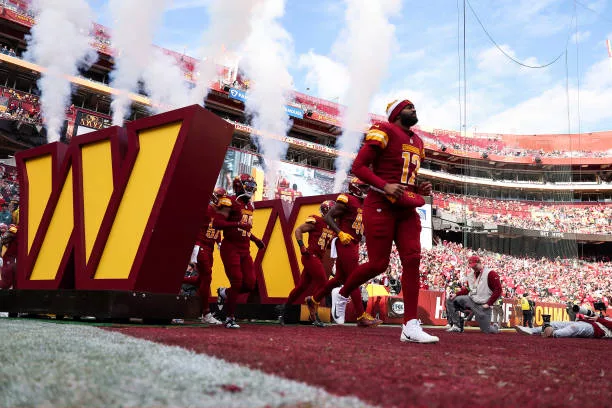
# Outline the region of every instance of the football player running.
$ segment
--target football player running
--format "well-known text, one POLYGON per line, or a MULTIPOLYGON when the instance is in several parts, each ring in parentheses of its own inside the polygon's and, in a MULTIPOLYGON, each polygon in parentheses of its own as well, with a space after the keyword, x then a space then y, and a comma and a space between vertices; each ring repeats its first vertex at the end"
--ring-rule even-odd
MULTIPOLYGON (((367 195, 369 186, 355 177, 350 180, 348 187, 349 193, 337 195, 335 206, 325 215, 325 220, 330 227, 338 236, 336 246, 337 256, 335 277, 331 279, 317 292, 312 296, 306 298, 311 319, 318 320, 318 303, 335 288, 345 283, 348 278, 359 266, 359 245, 363 234, 362 211, 363 200, 367 195)), ((349 292, 357 317, 357 325, 361 327, 368 327, 380 325, 383 320, 376 319, 365 312, 361 298, 361 292, 358 286, 349 292)), ((332 317, 337 324, 344 324, 345 317, 343 312, 340 316, 332 305, 332 317)))
POLYGON ((415 106, 408 100, 390 102, 387 108, 388 122, 377 123, 370 128, 352 166, 352 173, 373 187, 364 202, 363 216, 369 262, 361 265, 349 277, 337 296, 331 299, 339 316, 344 315, 349 295, 362 284, 384 272, 388 267, 393 240, 395 242, 403 270, 401 281, 404 304, 404 323, 400 337, 402 342, 433 343, 440 341, 438 337, 427 334, 421 327, 417 315, 419 288, 419 269, 421 254, 420 236, 421 228, 420 219, 416 209, 424 204, 423 196, 431 195, 432 183, 425 182, 417 185, 416 179, 421 163, 425 158, 424 141, 410 129, 418 122, 415 106))
MULTIPOLYGON (((290 293, 285 304, 277 306, 279 322, 282 326, 284 323, 286 307, 293 304, 298 299, 302 300, 302 297, 308 288, 312 286, 313 291, 310 293, 316 293, 320 288, 324 286, 327 280, 327 276, 322 261, 325 252, 328 248, 331 241, 335 236, 334 231, 330 229, 324 218, 334 206, 334 201, 328 200, 321 203, 320 208, 321 216, 317 215, 310 215, 303 224, 296 228, 294 234, 300 249, 302 263, 304 268, 300 278, 300 282, 290 293), (304 245, 303 237, 304 233, 308 233, 308 246, 304 245)), ((315 326, 322 326, 323 324, 316 315, 311 315, 311 320, 315 326)))
POLYGON ((256 278, 250 251, 250 241, 254 242, 260 250, 266 247, 263 241, 251 234, 253 219, 254 206, 251 200, 257 188, 257 184, 252 176, 245 174, 241 174, 233 180, 234 195, 219 198, 218 208, 213 221, 213 228, 223 230, 223 239, 220 252, 226 274, 230 282, 230 288, 217 288, 219 306, 226 306, 226 319, 224 323, 225 327, 234 329, 241 328, 235 321, 234 317, 238 295, 251 292, 255 286, 256 278))
POLYGON ((198 286, 198 292, 201 300, 202 322, 215 325, 223 324, 213 316, 209 309, 210 287, 212 279, 213 257, 213 253, 215 245, 221 242, 221 229, 215 229, 212 225, 213 219, 217 211, 220 199, 226 195, 226 190, 217 186, 213 192, 201 227, 198 234, 194 251, 196 255, 197 275, 184 278, 183 283, 192 284, 198 286))

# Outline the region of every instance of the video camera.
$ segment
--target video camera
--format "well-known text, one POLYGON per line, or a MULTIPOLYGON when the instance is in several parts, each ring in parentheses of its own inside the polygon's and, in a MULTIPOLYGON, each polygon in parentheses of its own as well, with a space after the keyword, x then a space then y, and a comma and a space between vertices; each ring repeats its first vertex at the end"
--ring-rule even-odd
MULTIPOLYGON (((584 315, 588 317, 594 317, 596 316, 596 312, 578 305, 573 305, 572 309, 575 313, 579 313, 584 315)), ((593 304, 595 311, 604 312, 606 311, 606 306, 604 302, 596 302, 593 304)))
POLYGON ((594 302, 594 304, 593 305, 595 310, 598 311, 605 312, 607 308, 606 307, 605 303, 600 301, 601 302, 594 302))

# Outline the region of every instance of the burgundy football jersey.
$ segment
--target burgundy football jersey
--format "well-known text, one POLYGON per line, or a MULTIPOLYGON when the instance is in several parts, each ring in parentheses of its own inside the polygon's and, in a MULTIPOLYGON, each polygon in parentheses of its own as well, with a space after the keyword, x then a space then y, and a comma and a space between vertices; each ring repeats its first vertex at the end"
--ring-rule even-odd
POLYGON ((335 235, 321 216, 317 215, 312 215, 307 218, 305 222, 314 225, 315 229, 308 232, 308 249, 310 253, 320 258, 322 258, 325 252, 335 235))
MULTIPOLYGON (((237 199, 236 196, 228 196, 220 199, 218 205, 220 208, 225 207, 230 207, 230 212, 227 221, 234 222, 239 222, 244 224, 253 225, 253 219, 254 207, 252 202, 244 203, 244 201, 237 199)), ((223 239, 228 241, 235 245, 247 248, 249 249, 251 232, 238 228, 229 228, 224 230, 223 235, 223 239)))
POLYGON ((365 139, 365 143, 374 145, 379 147, 381 151, 372 164, 373 166, 372 170, 377 176, 389 183, 399 183, 414 187, 416 182, 416 179, 421 163, 425 158, 424 144, 422 140, 418 135, 411 131, 407 132, 397 125, 385 122, 381 122, 372 126, 367 133, 365 139))
POLYGON ((209 205, 201 227, 197 236, 196 245, 203 246, 214 247, 215 242, 220 242, 221 234, 221 230, 213 228, 212 221, 216 213, 215 208, 211 205, 209 205))
POLYGON ((346 205, 347 209, 336 221, 339 229, 343 232, 350 234, 359 242, 364 232, 362 220, 362 201, 350 194, 339 194, 335 201, 346 205))

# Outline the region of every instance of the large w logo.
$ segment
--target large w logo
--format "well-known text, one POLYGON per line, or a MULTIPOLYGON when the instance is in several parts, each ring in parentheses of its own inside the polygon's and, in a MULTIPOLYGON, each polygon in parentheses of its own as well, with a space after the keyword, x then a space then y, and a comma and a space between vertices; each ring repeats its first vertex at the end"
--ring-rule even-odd
POLYGON ((55 289, 59 288, 133 290, 161 293, 178 293, 186 264, 199 226, 232 135, 232 126, 196 105, 136 121, 127 125, 126 129, 114 127, 74 138, 68 146, 54 143, 17 154, 22 190, 22 200, 17 284, 20 289, 55 289))

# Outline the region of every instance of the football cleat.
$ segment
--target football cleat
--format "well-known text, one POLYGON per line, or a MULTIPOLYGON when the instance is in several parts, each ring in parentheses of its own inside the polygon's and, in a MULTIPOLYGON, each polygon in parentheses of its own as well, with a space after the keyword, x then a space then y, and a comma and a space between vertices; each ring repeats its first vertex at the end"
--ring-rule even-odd
POLYGON ((215 318, 211 312, 208 313, 202 317, 201 322, 206 324, 213 325, 219 325, 223 324, 222 322, 215 318))
POLYGON ((383 323, 383 321, 379 319, 373 317, 369 314, 365 312, 357 319, 357 326, 362 327, 375 327, 383 323))
POLYGON ((319 319, 318 314, 318 303, 314 301, 313 296, 309 296, 305 298, 305 299, 309 312, 309 321, 314 322, 315 322, 319 319))
POLYGON ((285 322, 285 313, 286 305, 282 304, 276 306, 275 309, 278 315, 278 321, 281 326, 284 326, 285 322))
POLYGON ((232 329, 239 329, 240 327, 235 321, 233 318, 230 318, 228 317, 225 322, 224 324, 225 328, 232 329))
POLYGON ((225 302, 226 298, 226 288, 222 287, 219 287, 217 290, 217 303, 219 311, 221 311, 225 302))
POLYGON ((323 328, 327 326, 327 325, 320 320, 318 316, 316 316, 316 320, 311 324, 315 327, 318 327, 323 328))
POLYGON ((400 337, 400 341, 404 342, 427 343, 435 343, 439 342, 439 338, 425 333, 421 327, 420 322, 416 319, 412 319, 402 326, 402 332, 400 337))
POLYGON ((334 288, 332 291, 332 317, 336 324, 344 324, 345 322, 346 305, 347 305, 349 299, 345 297, 340 294, 340 288, 334 288))

